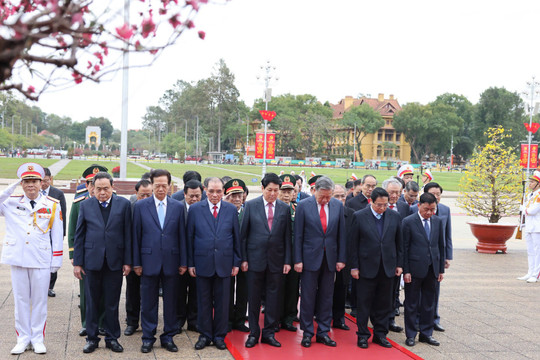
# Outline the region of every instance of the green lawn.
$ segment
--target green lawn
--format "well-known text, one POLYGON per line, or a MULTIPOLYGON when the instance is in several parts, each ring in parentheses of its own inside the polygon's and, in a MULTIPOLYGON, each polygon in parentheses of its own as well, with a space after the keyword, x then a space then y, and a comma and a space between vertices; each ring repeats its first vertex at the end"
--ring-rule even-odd
MULTIPOLYGON (((80 178, 85 169, 89 167, 94 164, 98 164, 107 168, 111 174, 113 168, 119 165, 119 162, 115 161, 107 161, 99 160, 101 161, 87 160, 71 160, 55 177, 55 179, 62 180, 68 180, 80 178)), ((144 169, 138 166, 128 162, 127 173, 127 178, 139 178, 145 171, 144 169)))
POLYGON ((55 159, 43 159, 21 158, 0 158, 0 178, 6 178, 15 179, 16 177, 17 170, 19 167, 21 165, 28 162, 34 162, 46 167, 50 166, 59 160, 55 159))

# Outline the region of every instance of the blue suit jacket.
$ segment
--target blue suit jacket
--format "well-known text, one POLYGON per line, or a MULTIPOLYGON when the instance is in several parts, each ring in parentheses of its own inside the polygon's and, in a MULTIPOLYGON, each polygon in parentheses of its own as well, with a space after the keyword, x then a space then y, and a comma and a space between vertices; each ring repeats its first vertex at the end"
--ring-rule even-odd
POLYGON ((113 194, 111 198, 109 218, 107 224, 104 223, 100 208, 99 201, 94 197, 81 202, 74 241, 73 266, 81 266, 85 269, 96 271, 101 270, 106 257, 109 268, 114 271, 121 270, 123 265, 132 265, 132 238, 131 236, 132 224, 131 202, 126 199, 113 194))
POLYGON ((403 274, 409 273, 414 277, 421 278, 425 278, 428 272, 429 266, 429 259, 431 258, 435 277, 444 272, 445 268, 444 244, 442 222, 440 218, 435 215, 431 217, 430 239, 425 232, 423 223, 420 219, 417 211, 403 220, 402 224, 403 240, 403 274))
POLYGON ((326 249, 326 258, 328 265, 330 271, 336 271, 335 267, 337 262, 345 263, 347 254, 346 237, 346 231, 344 213, 344 208, 341 202, 334 198, 329 201, 329 217, 326 234, 323 231, 316 200, 314 195, 300 202, 296 209, 294 227, 294 264, 303 263, 303 268, 308 271, 316 271, 320 269, 323 259, 324 249, 326 249))
POLYGON ((190 206, 188 213, 187 230, 188 266, 195 267, 197 276, 210 277, 216 275, 220 277, 229 277, 233 267, 240 267, 241 259, 238 213, 236 208, 233 204, 221 201, 220 209, 216 220, 210 211, 208 200, 203 200, 190 206))
POLYGON ((143 270, 143 275, 152 276, 158 276, 162 269, 165 276, 171 276, 177 274, 180 266, 187 266, 187 254, 184 213, 184 207, 180 202, 168 197, 167 200, 167 206, 163 229, 161 229, 155 204, 154 196, 138 201, 134 204, 133 223, 133 267, 142 266, 143 270))
MULTIPOLYGON (((443 204, 439 203, 437 206, 437 213, 436 215, 440 218, 442 222, 442 226, 444 235, 445 259, 450 260, 454 259, 453 258, 452 231, 451 224, 451 215, 450 208, 443 204)), ((418 205, 413 205, 411 208, 412 213, 416 213, 418 210, 418 205)))

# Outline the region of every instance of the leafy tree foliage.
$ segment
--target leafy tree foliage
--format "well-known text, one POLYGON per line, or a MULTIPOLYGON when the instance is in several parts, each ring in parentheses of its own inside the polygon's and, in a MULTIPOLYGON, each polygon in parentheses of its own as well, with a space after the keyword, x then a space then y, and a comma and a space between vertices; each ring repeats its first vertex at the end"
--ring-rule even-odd
POLYGON ((359 154, 360 160, 363 160, 363 155, 361 151, 361 143, 367 134, 372 134, 378 131, 385 123, 381 115, 370 106, 365 103, 359 106, 354 107, 346 112, 343 117, 342 122, 344 125, 352 128, 356 125, 356 140, 357 150, 359 154))

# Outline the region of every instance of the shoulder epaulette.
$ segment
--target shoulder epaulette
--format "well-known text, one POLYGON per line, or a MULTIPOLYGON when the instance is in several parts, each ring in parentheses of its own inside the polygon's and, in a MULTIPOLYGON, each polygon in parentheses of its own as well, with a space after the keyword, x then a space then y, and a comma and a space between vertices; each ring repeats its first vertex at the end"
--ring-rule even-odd
POLYGON ((80 201, 87 199, 87 197, 80 197, 75 199, 74 198, 73 203, 81 202, 80 201))
POLYGON ((76 193, 88 192, 87 191, 89 190, 85 187, 83 188, 82 188, 76 191, 76 193))
POLYGON ((25 195, 23 194, 14 194, 9 197, 21 197, 25 195))
POLYGON ((60 201, 50 196, 46 196, 46 198, 54 202, 59 203, 60 201))

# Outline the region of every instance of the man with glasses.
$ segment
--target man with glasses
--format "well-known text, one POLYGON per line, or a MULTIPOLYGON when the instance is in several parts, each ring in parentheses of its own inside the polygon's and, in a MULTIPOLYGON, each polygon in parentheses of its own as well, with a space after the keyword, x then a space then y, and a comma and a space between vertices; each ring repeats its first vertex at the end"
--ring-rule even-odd
POLYGON ((370 197, 373 190, 377 185, 377 181, 374 175, 367 175, 363 176, 361 188, 361 192, 346 202, 346 206, 356 211, 360 210, 368 206, 371 201, 370 197))
POLYGON ((393 285, 394 277, 402 274, 402 245, 401 218, 397 212, 387 211, 389 194, 383 188, 375 188, 371 194, 371 202, 370 206, 362 210, 355 212, 353 228, 351 235, 351 276, 358 281, 357 286, 357 305, 358 347, 365 349, 368 347, 368 340, 371 334, 368 328, 368 319, 370 319, 373 326, 373 342, 387 348, 393 347, 386 337, 388 332, 389 318, 393 303, 393 285))

